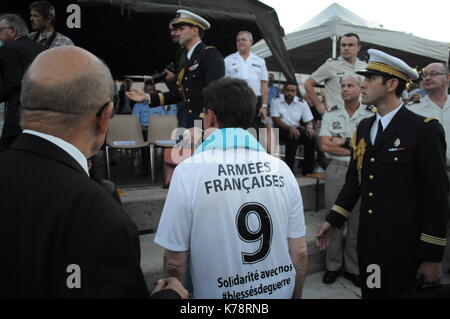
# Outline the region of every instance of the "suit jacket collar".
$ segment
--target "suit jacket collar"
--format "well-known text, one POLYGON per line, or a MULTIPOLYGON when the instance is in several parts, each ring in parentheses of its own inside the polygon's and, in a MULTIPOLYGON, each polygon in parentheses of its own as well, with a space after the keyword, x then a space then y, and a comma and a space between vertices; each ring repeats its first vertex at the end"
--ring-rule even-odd
POLYGON ((47 158, 61 163, 77 171, 81 174, 87 176, 86 173, 79 163, 69 154, 65 151, 56 145, 40 137, 34 135, 22 133, 16 140, 10 149, 25 151, 26 152, 33 153, 39 156, 47 158))

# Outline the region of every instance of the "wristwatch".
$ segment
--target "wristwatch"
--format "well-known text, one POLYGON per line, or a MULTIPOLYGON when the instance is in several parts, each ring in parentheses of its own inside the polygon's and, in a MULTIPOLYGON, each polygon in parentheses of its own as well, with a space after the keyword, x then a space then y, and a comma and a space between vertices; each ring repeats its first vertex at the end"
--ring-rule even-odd
POLYGON ((261 107, 263 107, 267 108, 269 106, 266 104, 262 104, 261 107))

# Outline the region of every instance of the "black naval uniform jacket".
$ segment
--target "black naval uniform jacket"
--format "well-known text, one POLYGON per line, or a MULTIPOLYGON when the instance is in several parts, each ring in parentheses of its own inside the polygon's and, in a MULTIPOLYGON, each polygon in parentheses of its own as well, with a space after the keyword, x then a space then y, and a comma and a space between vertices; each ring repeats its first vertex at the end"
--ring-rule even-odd
POLYGON ((192 118, 198 118, 203 108, 203 103, 202 90, 211 82, 224 76, 225 70, 223 57, 217 49, 213 47, 208 47, 202 42, 196 46, 190 59, 186 59, 184 67, 179 71, 177 82, 178 90, 155 94, 151 94, 150 107, 165 105, 182 102, 185 102, 185 107, 192 118))
POLYGON ((445 248, 447 225, 450 211, 449 206, 449 186, 446 171, 446 145, 443 128, 437 120, 430 118, 426 119, 408 110, 403 105, 373 147, 370 138, 370 131, 375 120, 375 116, 363 120, 359 125, 352 142, 353 154, 346 177, 345 184, 326 219, 332 226, 341 228, 360 196, 361 204, 357 247, 362 286, 363 297, 396 297, 407 291, 414 283, 418 267, 422 261, 440 262, 445 248), (366 285, 366 278, 373 273, 367 271, 367 267, 373 264, 380 266, 381 274, 381 288, 369 289, 366 285))
MULTIPOLYGON (((42 138, 29 134, 21 134, 11 148, 0 155, 0 249, 1 253, 0 274, 0 299, 9 298, 149 298, 149 294, 140 265, 140 245, 136 227, 130 218, 116 201, 103 188, 90 178, 75 159, 56 145, 42 138), (80 287, 74 286, 77 282, 76 277, 80 279, 80 287), (73 265, 79 266, 78 271, 73 265)), ((169 290, 163 290, 154 298, 180 298, 176 292, 169 290)))

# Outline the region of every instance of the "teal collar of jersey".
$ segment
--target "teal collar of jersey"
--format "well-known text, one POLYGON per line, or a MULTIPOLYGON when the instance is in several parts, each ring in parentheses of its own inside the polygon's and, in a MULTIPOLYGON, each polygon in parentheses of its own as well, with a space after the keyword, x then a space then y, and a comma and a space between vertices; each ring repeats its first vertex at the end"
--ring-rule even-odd
POLYGON ((223 128, 215 131, 210 135, 205 140, 197 149, 195 152, 195 155, 204 151, 216 149, 223 149, 223 150, 232 148, 236 149, 241 148, 251 149, 262 152, 265 152, 265 150, 259 142, 248 132, 240 128, 223 128))

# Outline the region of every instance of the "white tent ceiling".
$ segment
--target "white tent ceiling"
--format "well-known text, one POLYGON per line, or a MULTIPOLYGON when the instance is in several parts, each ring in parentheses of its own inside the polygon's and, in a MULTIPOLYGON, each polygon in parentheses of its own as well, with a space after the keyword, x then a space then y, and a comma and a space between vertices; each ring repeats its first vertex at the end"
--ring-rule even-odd
MULTIPOLYGON (((358 34, 362 43, 362 48, 359 58, 364 59, 368 48, 377 48, 402 59, 413 67, 422 67, 434 61, 440 61, 447 62, 449 57, 449 43, 433 41, 421 38, 402 32, 388 30, 377 27, 335 3, 326 9, 294 32, 286 35, 284 40, 296 72, 310 74, 329 58, 332 57, 332 36, 337 35, 338 37, 350 32, 358 34)), ((271 53, 263 40, 253 46, 252 51, 265 59, 270 70, 277 70, 276 64, 271 57, 271 53)))

